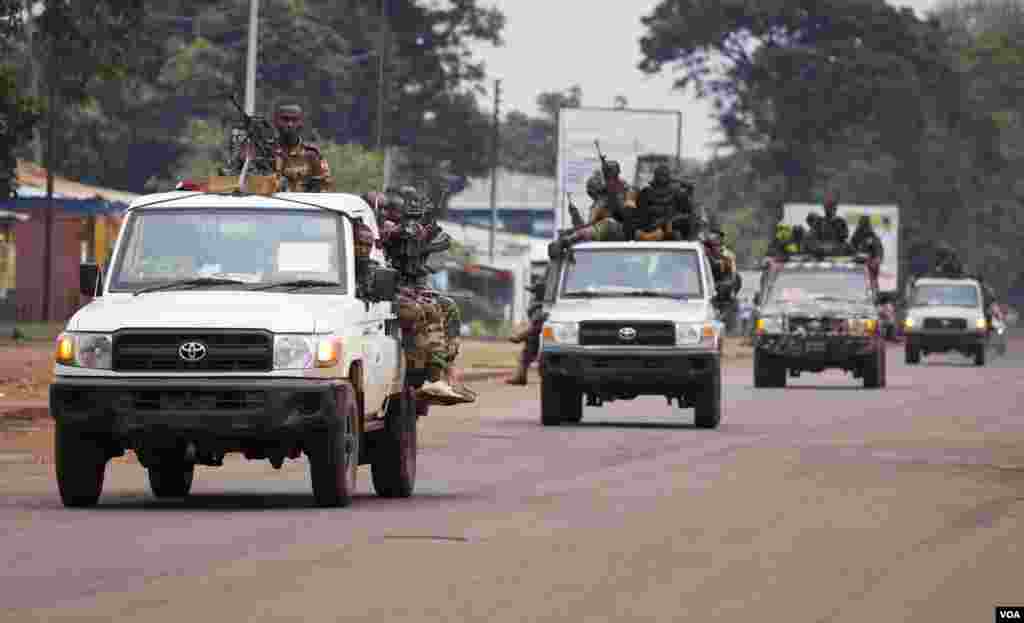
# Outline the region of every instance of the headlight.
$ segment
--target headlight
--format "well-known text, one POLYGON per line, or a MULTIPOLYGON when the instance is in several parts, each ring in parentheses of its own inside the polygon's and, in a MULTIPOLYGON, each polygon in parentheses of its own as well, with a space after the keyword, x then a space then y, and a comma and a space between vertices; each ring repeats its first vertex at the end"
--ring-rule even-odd
POLYGON ((988 324, 985 318, 978 318, 975 324, 977 330, 982 331, 989 329, 988 324))
POLYGON ((905 319, 903 324, 905 329, 913 329, 915 325, 915 320, 909 317, 905 319))
POLYGON ((579 338, 579 325, 575 322, 548 322, 544 324, 542 331, 542 338, 556 344, 571 345, 577 345, 579 338))
POLYGON ((765 334, 780 333, 784 332, 784 321, 782 317, 770 316, 757 319, 756 324, 756 330, 758 334, 765 334))
POLYGON ((858 336, 868 336, 873 335, 876 333, 878 322, 874 319, 849 319, 847 322, 848 329, 850 334, 858 336))
POLYGON ((274 342, 274 368, 279 370, 290 369, 311 369, 317 367, 331 367, 337 364, 342 358, 342 341, 340 337, 333 335, 277 335, 274 342))
POLYGON ((112 369, 112 337, 108 334, 67 332, 59 335, 57 339, 55 358, 57 362, 64 365, 97 369, 112 369))
POLYGON ((721 332, 720 327, 714 322, 696 324, 690 323, 675 323, 676 344, 680 346, 707 346, 712 347, 716 344, 721 332))

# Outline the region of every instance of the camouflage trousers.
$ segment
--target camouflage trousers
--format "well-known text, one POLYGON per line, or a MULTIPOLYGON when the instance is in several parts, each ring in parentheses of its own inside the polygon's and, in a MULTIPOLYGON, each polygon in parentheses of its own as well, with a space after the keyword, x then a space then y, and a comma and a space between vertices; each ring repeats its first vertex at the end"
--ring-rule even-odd
POLYGON ((432 381, 445 378, 460 352, 459 333, 461 318, 458 306, 453 299, 441 295, 429 289, 414 286, 400 288, 397 297, 399 322, 403 332, 403 344, 409 369, 428 369, 432 381))

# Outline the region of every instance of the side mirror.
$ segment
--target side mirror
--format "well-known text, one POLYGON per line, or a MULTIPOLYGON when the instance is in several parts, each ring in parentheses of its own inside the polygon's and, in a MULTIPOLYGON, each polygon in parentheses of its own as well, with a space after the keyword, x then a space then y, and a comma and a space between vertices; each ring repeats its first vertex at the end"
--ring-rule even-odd
POLYGON ((399 272, 395 269, 383 267, 379 267, 374 271, 371 292, 371 297, 376 300, 385 301, 393 301, 397 293, 399 272))
POLYGON ((102 295, 102 272, 97 264, 93 263, 84 263, 80 265, 80 290, 81 294, 91 297, 102 295))
POLYGON ((753 304, 756 306, 760 306, 761 302, 761 292, 759 291, 754 293, 753 300, 753 304))

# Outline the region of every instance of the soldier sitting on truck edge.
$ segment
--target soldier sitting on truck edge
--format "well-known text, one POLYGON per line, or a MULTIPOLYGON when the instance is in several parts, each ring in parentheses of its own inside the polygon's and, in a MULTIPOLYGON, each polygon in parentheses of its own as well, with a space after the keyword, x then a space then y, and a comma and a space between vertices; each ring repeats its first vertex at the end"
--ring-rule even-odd
POLYGON ((548 246, 549 258, 553 260, 558 258, 565 249, 579 242, 596 241, 620 241, 632 239, 631 226, 631 215, 635 208, 631 191, 620 175, 620 167, 617 161, 609 161, 596 171, 587 182, 587 193, 593 201, 591 208, 591 222, 586 226, 562 235, 548 246))
MULTIPOLYGON (((454 365, 460 350, 458 330, 461 325, 459 309, 455 301, 426 286, 426 273, 418 271, 416 275, 401 273, 397 299, 399 322, 404 334, 414 336, 404 343, 409 369, 427 369, 428 380, 417 393, 417 397, 435 404, 446 405, 475 402, 477 394, 466 386, 454 384, 454 365)), ((426 213, 426 200, 413 187, 404 187, 386 194, 380 214, 380 238, 377 243, 383 248, 390 264, 401 271, 407 259, 400 257, 403 239, 413 235, 419 242, 430 243, 445 235, 436 224, 427 224, 406 215, 426 213)), ((376 203, 379 197, 370 196, 376 203)))

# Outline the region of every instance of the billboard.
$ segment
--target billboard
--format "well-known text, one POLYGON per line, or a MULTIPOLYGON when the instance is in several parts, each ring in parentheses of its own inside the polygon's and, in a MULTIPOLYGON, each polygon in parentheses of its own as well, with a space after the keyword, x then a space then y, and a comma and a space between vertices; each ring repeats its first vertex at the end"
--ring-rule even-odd
POLYGON ((556 193, 554 200, 556 231, 570 226, 566 192, 571 194, 584 219, 588 219, 591 200, 586 195, 586 181, 600 166, 594 140, 600 143, 601 151, 607 159, 618 161, 621 166, 621 177, 628 182, 634 181, 638 157, 642 155, 667 155, 679 160, 681 147, 682 116, 680 111, 599 108, 560 108, 558 122, 558 139, 556 193))
MULTIPOLYGON (((879 277, 879 287, 881 291, 897 291, 899 280, 899 208, 895 205, 861 205, 840 203, 837 207, 837 215, 847 221, 851 235, 855 231, 859 218, 865 214, 869 216, 875 231, 883 243, 884 255, 879 277)), ((806 218, 811 211, 824 215, 823 205, 818 204, 785 204, 783 222, 790 225, 802 225, 806 227, 806 218)))

